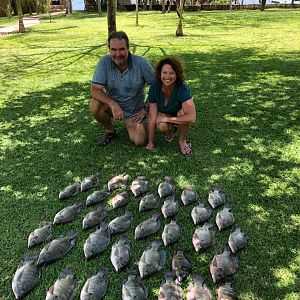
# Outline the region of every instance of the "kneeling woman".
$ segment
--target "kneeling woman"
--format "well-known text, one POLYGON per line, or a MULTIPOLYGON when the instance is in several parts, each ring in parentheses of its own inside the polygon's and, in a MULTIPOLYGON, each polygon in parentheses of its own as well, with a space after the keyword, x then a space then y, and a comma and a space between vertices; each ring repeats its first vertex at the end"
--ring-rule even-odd
POLYGON ((189 89, 187 85, 184 81, 183 66, 179 59, 175 57, 168 57, 159 61, 155 69, 155 81, 150 87, 148 99, 149 103, 148 129, 149 139, 146 149, 152 151, 154 147, 154 140, 155 124, 159 131, 166 132, 166 134, 164 138, 166 142, 172 142, 176 136, 179 129, 179 146, 180 152, 184 155, 190 155, 192 152, 192 148, 191 143, 187 143, 186 138, 192 124, 196 119, 196 112, 194 103, 189 89))

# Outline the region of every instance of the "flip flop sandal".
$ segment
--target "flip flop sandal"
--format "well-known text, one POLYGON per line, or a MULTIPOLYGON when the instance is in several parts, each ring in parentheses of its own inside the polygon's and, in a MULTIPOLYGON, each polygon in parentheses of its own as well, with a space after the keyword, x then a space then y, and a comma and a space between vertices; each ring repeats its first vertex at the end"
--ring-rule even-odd
POLYGON ((103 137, 99 140, 97 144, 98 146, 103 147, 107 145, 113 140, 117 138, 117 136, 116 132, 110 133, 112 132, 106 132, 103 137))
POLYGON ((165 142, 171 143, 174 140, 178 133, 179 129, 177 125, 173 125, 171 134, 169 135, 165 135, 164 138, 165 142))
POLYGON ((192 154, 192 147, 191 143, 183 143, 185 144, 179 145, 180 153, 185 156, 188 156, 192 154))

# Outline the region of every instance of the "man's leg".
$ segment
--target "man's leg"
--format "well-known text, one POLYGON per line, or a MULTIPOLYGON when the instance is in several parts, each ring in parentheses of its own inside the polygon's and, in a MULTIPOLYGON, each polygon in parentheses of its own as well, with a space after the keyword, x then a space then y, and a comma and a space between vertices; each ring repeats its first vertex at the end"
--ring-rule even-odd
POLYGON ((115 132, 114 128, 112 124, 112 119, 110 113, 109 115, 110 108, 105 104, 98 101, 94 99, 92 99, 90 105, 90 112, 99 123, 109 132, 115 132))

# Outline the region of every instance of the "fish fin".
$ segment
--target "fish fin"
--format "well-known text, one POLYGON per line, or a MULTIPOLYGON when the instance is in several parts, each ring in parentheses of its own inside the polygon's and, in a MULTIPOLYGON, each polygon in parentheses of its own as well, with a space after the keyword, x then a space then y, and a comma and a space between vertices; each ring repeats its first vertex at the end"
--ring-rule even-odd
POLYGON ((65 278, 70 275, 73 276, 75 276, 75 270, 72 268, 67 268, 63 270, 60 274, 59 279, 65 278))
POLYGON ((75 238, 77 236, 77 232, 74 230, 69 230, 71 231, 67 232, 66 236, 70 238, 71 239, 75 238))
POLYGON ((160 260, 159 264, 161 268, 164 268, 166 264, 167 260, 167 251, 165 250, 161 250, 160 253, 160 260))

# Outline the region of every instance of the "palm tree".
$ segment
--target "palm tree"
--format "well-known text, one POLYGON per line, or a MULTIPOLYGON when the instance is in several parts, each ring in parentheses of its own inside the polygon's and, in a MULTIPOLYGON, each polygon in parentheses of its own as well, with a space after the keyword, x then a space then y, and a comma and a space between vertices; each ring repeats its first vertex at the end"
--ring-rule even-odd
POLYGON ((16 1, 18 14, 19 24, 19 32, 21 33, 25 33, 26 31, 23 20, 23 13, 22 6, 25 2, 25 0, 18 0, 16 1))

